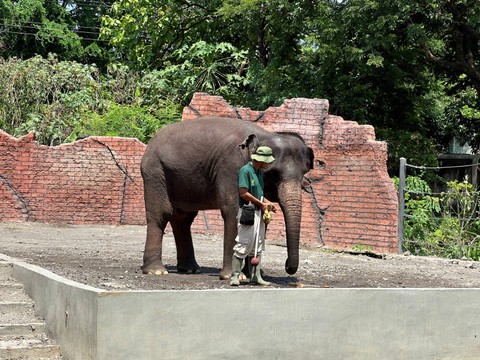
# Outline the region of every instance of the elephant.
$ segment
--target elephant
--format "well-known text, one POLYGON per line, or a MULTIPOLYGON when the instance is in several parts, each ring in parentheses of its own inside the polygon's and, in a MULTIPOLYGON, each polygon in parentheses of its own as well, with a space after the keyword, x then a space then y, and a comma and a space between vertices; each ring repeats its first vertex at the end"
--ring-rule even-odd
POLYGON ((144 274, 164 275, 168 273, 162 262, 162 242, 166 224, 170 222, 174 237, 177 251, 177 272, 195 273, 199 268, 195 258, 191 230, 191 225, 199 210, 219 209, 224 222, 223 267, 220 272, 220 279, 229 279, 231 275, 231 262, 237 233, 238 193, 237 178, 239 169, 250 160, 250 156, 259 145, 271 147, 276 160, 264 171, 264 193, 266 198, 279 204, 284 216, 286 228, 287 254, 285 269, 288 274, 296 274, 299 262, 299 243, 302 208, 302 183, 304 175, 313 168, 314 154, 299 135, 294 133, 276 133, 267 131, 253 122, 240 119, 216 117, 201 117, 193 120, 174 123, 161 128, 148 144, 141 162, 141 174, 143 178, 147 231, 142 270, 144 274))

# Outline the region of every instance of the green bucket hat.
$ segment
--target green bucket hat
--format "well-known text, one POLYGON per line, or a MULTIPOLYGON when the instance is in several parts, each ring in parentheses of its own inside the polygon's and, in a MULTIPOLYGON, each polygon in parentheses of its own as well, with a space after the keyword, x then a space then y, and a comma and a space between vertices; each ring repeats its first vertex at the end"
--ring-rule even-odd
POLYGON ((260 162, 269 163, 273 162, 275 159, 272 155, 273 153, 271 148, 266 146, 261 146, 259 147, 258 147, 254 154, 250 155, 252 159, 260 162))

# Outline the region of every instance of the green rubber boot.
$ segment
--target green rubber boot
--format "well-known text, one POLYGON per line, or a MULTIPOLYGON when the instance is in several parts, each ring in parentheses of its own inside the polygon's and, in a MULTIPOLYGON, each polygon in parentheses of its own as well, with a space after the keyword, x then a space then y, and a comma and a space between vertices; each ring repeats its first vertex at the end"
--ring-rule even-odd
POLYGON ((248 263, 250 272, 250 283, 252 284, 256 284, 264 286, 269 286, 272 284, 271 283, 264 280, 261 275, 261 256, 257 255, 258 260, 259 258, 259 262, 257 266, 252 266, 250 262, 248 263))
POLYGON ((239 277, 241 270, 243 259, 239 258, 234 255, 233 254, 232 261, 232 273, 230 282, 230 286, 239 286, 240 284, 239 277))

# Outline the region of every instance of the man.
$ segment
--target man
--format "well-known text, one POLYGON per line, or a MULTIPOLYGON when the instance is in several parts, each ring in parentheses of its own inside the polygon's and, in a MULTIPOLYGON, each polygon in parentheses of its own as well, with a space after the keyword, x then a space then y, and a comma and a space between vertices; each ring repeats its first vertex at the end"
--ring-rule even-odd
MULTIPOLYGON (((231 287, 240 285, 239 278, 243 261, 249 255, 253 257, 255 253, 255 242, 256 234, 254 231, 258 229, 258 240, 257 257, 260 261, 261 259, 261 253, 265 246, 264 240, 266 227, 262 215, 267 209, 276 212, 276 208, 268 200, 263 197, 264 193, 264 175, 262 171, 264 169, 275 160, 271 148, 266 146, 260 146, 251 157, 252 161, 248 163, 240 169, 238 176, 239 202, 240 207, 237 217, 237 224, 238 232, 232 260, 232 275, 230 283, 231 287), (256 206, 254 225, 244 225, 240 223, 240 218, 243 206, 250 203, 256 206)), ((267 286, 271 284, 262 279, 260 269, 261 265, 261 261, 256 266, 252 267, 250 263, 248 265, 250 269, 250 283, 267 286)))

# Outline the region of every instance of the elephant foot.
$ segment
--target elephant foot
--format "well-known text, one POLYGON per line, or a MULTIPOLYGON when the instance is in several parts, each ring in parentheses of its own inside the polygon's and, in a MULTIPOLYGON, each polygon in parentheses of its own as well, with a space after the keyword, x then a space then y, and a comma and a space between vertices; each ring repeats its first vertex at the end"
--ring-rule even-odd
MULTIPOLYGON (((243 282, 248 281, 248 277, 242 272, 243 273, 240 273, 238 278, 240 282, 243 282)), ((225 274, 227 275, 222 275, 222 271, 220 274, 220 279, 223 280, 227 280, 231 279, 231 273, 225 274)))
POLYGON ((225 268, 221 270, 219 276, 221 280, 228 280, 230 279, 232 274, 232 270, 230 269, 225 269, 225 268))
POLYGON ((200 268, 198 264, 197 264, 195 260, 194 262, 185 264, 177 264, 177 270, 179 273, 194 274, 201 272, 199 270, 200 268))
POLYGON ((142 266, 142 270, 143 274, 154 275, 166 275, 169 273, 168 272, 164 266, 160 263, 150 263, 152 264, 142 266))

